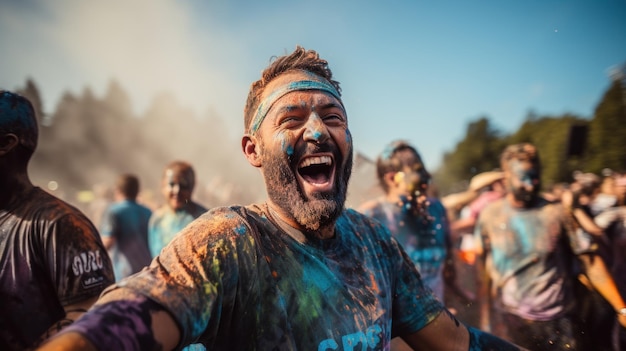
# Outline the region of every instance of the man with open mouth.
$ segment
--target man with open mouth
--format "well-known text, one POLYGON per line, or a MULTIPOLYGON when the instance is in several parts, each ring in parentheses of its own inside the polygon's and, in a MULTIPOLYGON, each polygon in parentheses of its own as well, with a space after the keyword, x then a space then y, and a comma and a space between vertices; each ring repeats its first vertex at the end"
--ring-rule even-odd
POLYGON ((344 206, 352 162, 353 145, 338 82, 334 81, 327 63, 314 51, 297 47, 293 53, 275 59, 251 87, 244 113, 245 132, 240 145, 249 164, 259 169, 265 181, 268 198, 263 204, 213 208, 186 227, 161 251, 148 268, 108 288, 94 307, 81 319, 42 349, 128 350, 179 349, 191 343, 203 344, 208 350, 389 350, 392 336, 400 336, 415 349, 438 350, 519 350, 516 346, 464 325, 455 319, 424 284, 408 256, 380 223, 344 206))

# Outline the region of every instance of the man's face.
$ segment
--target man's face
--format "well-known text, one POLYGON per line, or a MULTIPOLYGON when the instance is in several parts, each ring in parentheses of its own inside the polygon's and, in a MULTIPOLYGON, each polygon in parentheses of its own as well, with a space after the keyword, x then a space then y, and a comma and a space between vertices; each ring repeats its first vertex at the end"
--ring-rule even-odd
POLYGON ((187 172, 182 172, 177 169, 167 169, 162 182, 162 193, 166 200, 168 206, 174 210, 178 210, 184 207, 191 199, 194 183, 191 175, 187 172))
MULTIPOLYGON (((352 140, 348 128, 346 112, 338 99, 328 93, 317 90, 293 91, 279 98, 272 106, 256 134, 262 162, 262 170, 270 200, 285 212, 291 215, 298 224, 310 231, 332 224, 342 211, 345 202, 348 182, 352 166, 352 140)), ((285 74, 277 78, 265 88, 263 99, 275 89, 291 81, 312 79, 303 72, 294 72, 285 74)))
POLYGON ((402 171, 395 174, 394 179, 397 189, 399 195, 403 195, 410 198, 419 196, 426 193, 431 180, 431 175, 426 169, 420 157, 411 150, 409 149, 404 149, 399 151, 394 155, 403 166, 402 171))
POLYGON ((516 160, 509 161, 508 169, 505 173, 507 187, 507 191, 512 195, 514 199, 522 203, 525 207, 529 207, 537 200, 540 187, 540 175, 539 171, 531 162, 516 160))

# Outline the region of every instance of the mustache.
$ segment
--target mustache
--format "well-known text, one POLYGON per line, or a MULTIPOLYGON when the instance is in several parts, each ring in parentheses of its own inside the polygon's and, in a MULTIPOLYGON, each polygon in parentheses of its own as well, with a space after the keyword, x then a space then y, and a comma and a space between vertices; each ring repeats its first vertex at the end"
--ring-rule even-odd
POLYGON ((299 161, 305 156, 320 153, 331 153, 334 157, 336 162, 340 165, 341 159, 341 155, 338 148, 334 144, 330 143, 315 144, 313 143, 304 143, 306 144, 296 146, 291 156, 289 161, 296 166, 299 161))

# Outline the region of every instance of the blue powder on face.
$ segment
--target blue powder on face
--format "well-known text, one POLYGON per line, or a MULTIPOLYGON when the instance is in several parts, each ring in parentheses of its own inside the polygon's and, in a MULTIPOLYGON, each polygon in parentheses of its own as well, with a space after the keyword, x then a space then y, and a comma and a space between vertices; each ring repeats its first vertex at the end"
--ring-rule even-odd
POLYGON ((289 143, 289 139, 283 134, 281 134, 280 133, 279 138, 283 140, 281 140, 281 147, 284 152, 289 156, 292 156, 294 152, 294 150, 293 146, 289 143))

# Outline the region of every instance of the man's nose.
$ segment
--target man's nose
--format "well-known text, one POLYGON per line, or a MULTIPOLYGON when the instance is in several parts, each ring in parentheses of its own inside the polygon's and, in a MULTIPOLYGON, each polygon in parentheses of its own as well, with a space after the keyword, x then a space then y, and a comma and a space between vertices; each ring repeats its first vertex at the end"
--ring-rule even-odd
POLYGON ((534 190, 537 185, 534 181, 527 181, 523 183, 524 188, 528 191, 530 192, 534 190))
POLYGON ((329 136, 327 127, 323 121, 317 113, 312 112, 307 121, 305 125, 304 137, 305 141, 312 141, 318 143, 323 142, 327 140, 329 136))
POLYGON ((171 191, 173 194, 178 194, 180 191, 180 185, 176 184, 171 186, 171 191))

